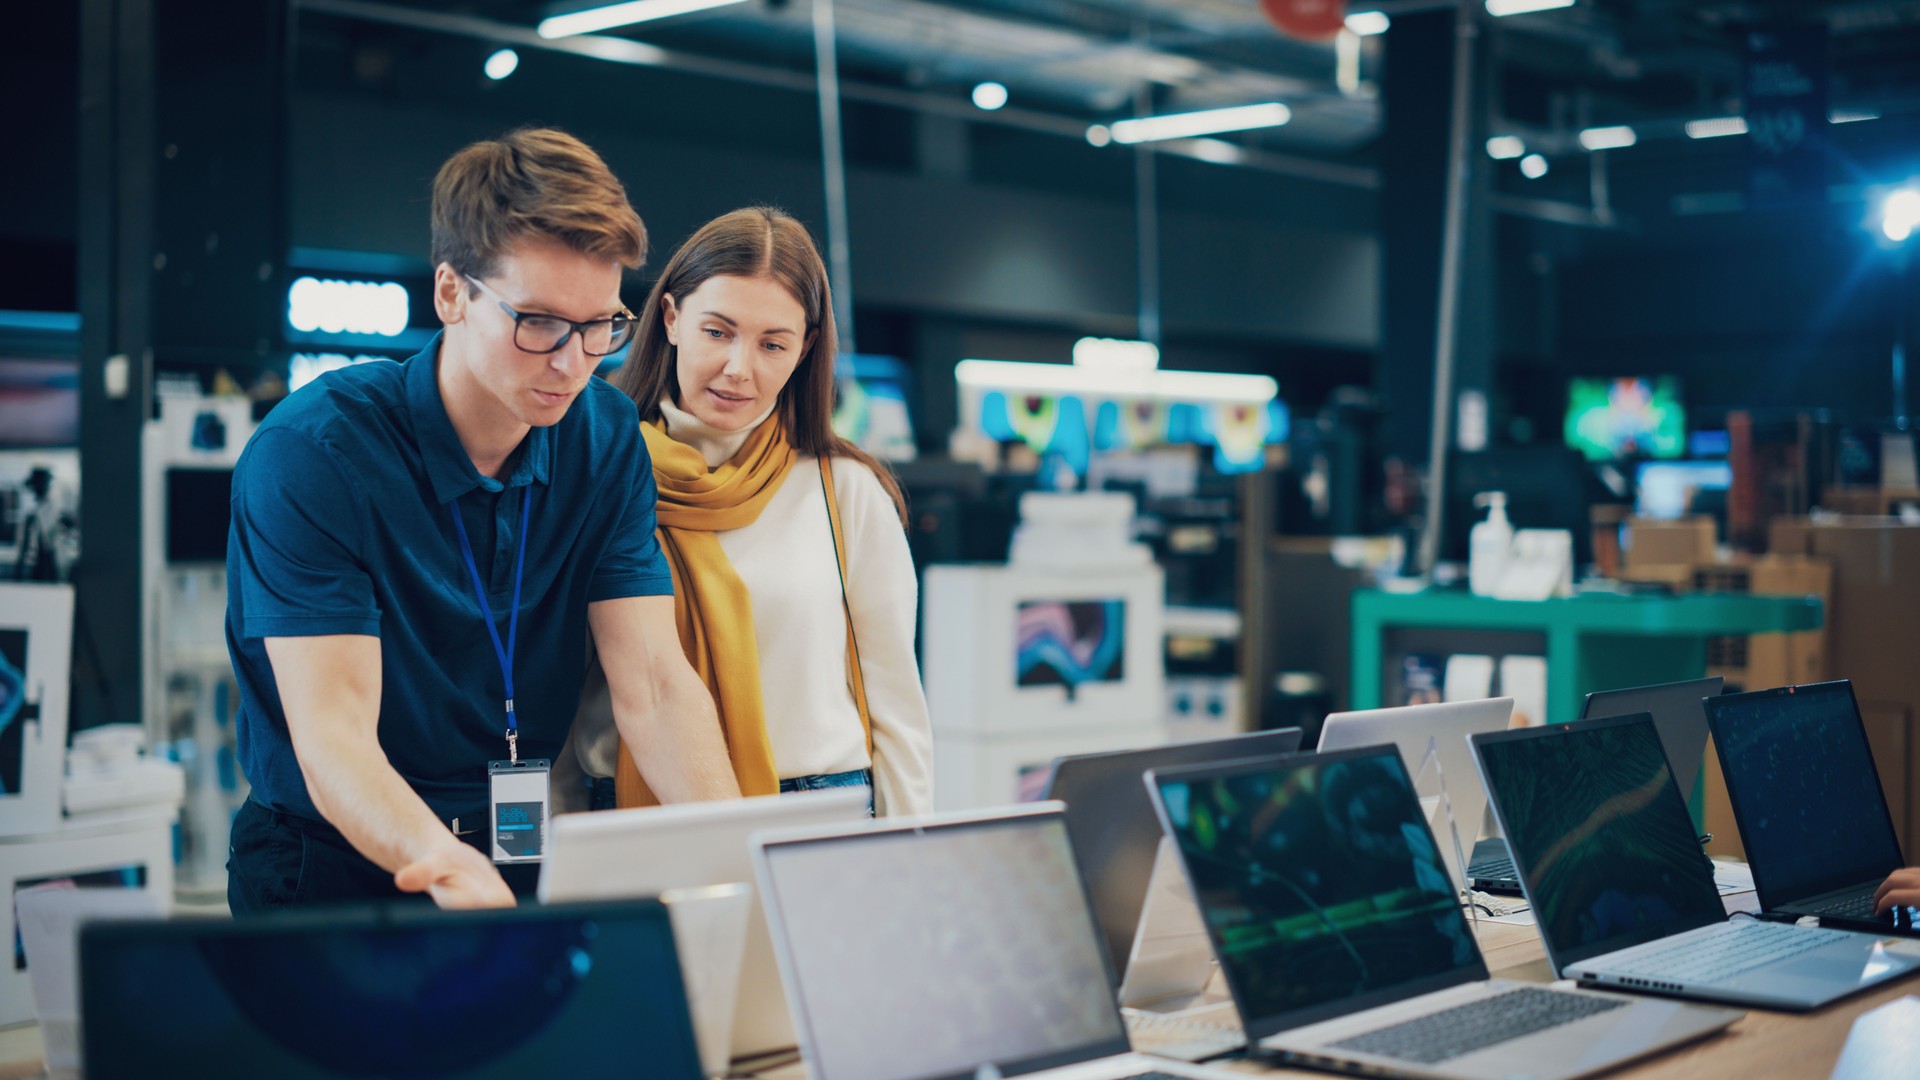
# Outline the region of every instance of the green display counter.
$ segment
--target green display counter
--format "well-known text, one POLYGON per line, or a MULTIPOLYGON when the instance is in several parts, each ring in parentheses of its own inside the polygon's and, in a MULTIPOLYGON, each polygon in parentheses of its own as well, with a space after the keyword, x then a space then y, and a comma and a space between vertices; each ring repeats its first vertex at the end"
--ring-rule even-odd
POLYGON ((1351 599, 1351 709, 1380 708, 1386 687, 1385 661, 1432 648, 1421 644, 1451 637, 1466 647, 1432 651, 1542 654, 1547 660, 1547 721, 1555 724, 1578 719, 1586 693, 1699 678, 1707 671, 1707 639, 1720 636, 1812 630, 1822 626, 1823 608, 1819 598, 1714 593, 1675 596, 1591 594, 1538 602, 1497 600, 1474 596, 1464 590, 1434 588, 1408 593, 1356 589, 1351 599), (1389 639, 1401 636, 1402 648, 1389 639))

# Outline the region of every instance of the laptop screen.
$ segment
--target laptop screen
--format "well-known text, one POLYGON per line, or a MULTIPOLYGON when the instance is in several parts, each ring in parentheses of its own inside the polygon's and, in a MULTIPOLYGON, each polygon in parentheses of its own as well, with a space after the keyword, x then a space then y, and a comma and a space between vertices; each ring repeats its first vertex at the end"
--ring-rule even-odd
POLYGON ((1772 908, 1885 876, 1902 865, 1901 853, 1850 683, 1839 681, 1717 698, 1709 704, 1708 714, 1728 791, 1762 905, 1772 908))
POLYGON ((1146 771, 1237 758, 1267 757, 1298 750, 1302 734, 1298 727, 1221 739, 1172 744, 1148 749, 1066 757, 1055 763, 1046 797, 1066 802, 1066 819, 1074 856, 1091 897, 1113 971, 1117 976, 1126 966, 1150 882, 1154 860, 1163 834, 1141 777, 1146 771))
POLYGON ((649 1075, 694 1079, 702 1075, 672 936, 664 907, 648 902, 451 913, 358 908, 254 919, 91 924, 81 931, 82 1021, 85 1075, 98 1080, 202 1075, 214 1071, 287 1080, 358 1077, 505 1078, 600 1074, 613 1062, 645 1063, 649 1075))
POLYGON ((1158 807, 1181 852, 1199 907, 1251 1039, 1485 977, 1487 973, 1400 757, 1393 747, 1373 748, 1154 773, 1158 807))
POLYGON ((1708 732, 1702 699, 1721 695, 1724 685, 1722 676, 1675 683, 1592 693, 1585 698, 1581 719, 1623 716, 1646 713, 1652 716, 1675 779, 1685 797, 1694 792, 1704 758, 1708 732))
POLYGON ((1129 1048, 1086 895, 1074 865, 1064 821, 1057 811, 767 843, 763 849, 763 889, 810 1074, 818 1080, 910 1080, 928 1077, 971 1077, 987 1062, 1008 1074, 1122 1053, 1129 1048))
POLYGON ((1474 737, 1473 743, 1513 859, 1557 971, 1570 963, 1725 920, 1725 910, 1651 718, 1643 713, 1474 737))

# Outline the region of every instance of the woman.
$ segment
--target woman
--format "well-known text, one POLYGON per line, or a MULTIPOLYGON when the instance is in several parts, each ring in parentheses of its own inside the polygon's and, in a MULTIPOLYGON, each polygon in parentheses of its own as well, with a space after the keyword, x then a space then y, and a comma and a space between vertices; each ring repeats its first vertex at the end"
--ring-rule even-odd
MULTIPOLYGON (((904 503, 889 471, 830 429, 837 339, 825 268, 805 227, 779 210, 751 207, 719 217, 696 232, 669 260, 645 305, 629 358, 610 381, 636 400, 659 491, 659 534, 673 572, 680 635, 691 662, 712 691, 743 795, 867 784, 871 810, 883 815, 931 811, 931 729, 914 651, 918 588, 903 528, 904 503)), ((579 762, 590 777, 605 777, 617 767, 619 806, 654 802, 617 740, 600 680, 593 680, 574 729, 579 762)))

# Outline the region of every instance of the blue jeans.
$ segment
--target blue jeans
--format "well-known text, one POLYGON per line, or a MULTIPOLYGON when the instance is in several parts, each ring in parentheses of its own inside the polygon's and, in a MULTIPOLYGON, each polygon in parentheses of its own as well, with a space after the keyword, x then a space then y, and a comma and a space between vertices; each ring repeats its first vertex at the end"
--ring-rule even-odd
POLYGON ((871 769, 859 769, 840 773, 812 775, 781 780, 778 789, 783 793, 865 786, 868 790, 868 817, 876 816, 871 769))
MULTIPOLYGON (((839 773, 814 775, 781 780, 779 786, 780 792, 813 791, 845 787, 864 786, 869 790, 868 813, 870 818, 876 816, 870 768, 839 773)), ((587 778, 592 791, 590 809, 596 811, 613 809, 616 804, 614 778, 587 778)))

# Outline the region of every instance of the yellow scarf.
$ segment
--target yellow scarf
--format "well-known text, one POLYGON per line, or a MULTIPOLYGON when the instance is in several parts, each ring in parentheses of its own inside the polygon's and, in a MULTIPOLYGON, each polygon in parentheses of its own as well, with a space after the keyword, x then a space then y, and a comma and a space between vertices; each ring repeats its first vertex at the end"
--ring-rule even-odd
MULTIPOLYGON (((750 593, 721 548, 717 533, 752 524, 777 492, 799 456, 787 438, 778 414, 763 422, 731 460, 710 471, 699 450, 670 438, 661 420, 641 424, 658 488, 658 536, 669 562, 675 593, 675 613, 682 646, 694 669, 712 693, 739 787, 745 796, 777 794, 779 779, 767 733, 750 593)), ((620 807, 657 804, 623 746, 617 758, 616 793, 620 807)))

